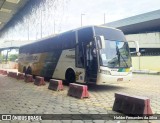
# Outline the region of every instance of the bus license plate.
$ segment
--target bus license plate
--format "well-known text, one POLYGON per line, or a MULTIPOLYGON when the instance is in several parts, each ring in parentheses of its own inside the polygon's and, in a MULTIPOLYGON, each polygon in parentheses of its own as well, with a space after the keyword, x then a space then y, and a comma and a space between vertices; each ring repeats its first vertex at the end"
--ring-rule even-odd
POLYGON ((117 81, 123 81, 123 78, 118 78, 117 81))

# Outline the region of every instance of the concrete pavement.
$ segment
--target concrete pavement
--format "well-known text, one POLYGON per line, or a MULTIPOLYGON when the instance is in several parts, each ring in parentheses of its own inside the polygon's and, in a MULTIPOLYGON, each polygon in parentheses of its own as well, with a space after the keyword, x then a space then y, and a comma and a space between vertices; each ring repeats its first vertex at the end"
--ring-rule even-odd
MULTIPOLYGON (((64 91, 60 91, 56 92, 57 91, 48 90, 48 83, 44 86, 36 86, 32 83, 26 83, 22 80, 17 80, 0 74, 0 114, 73 114, 74 116, 68 118, 68 120, 38 121, 0 121, 0 123, 3 122, 8 123, 6 122, 13 123, 26 123, 30 122, 39 123, 45 123, 56 122, 61 123, 65 122, 82 123, 89 123, 93 122, 98 123, 128 123, 148 123, 148 121, 132 121, 130 120, 126 121, 121 120, 119 121, 105 120, 99 120, 104 118, 99 114, 112 114, 117 113, 112 111, 112 108, 114 100, 114 92, 122 92, 127 93, 131 95, 144 96, 151 98, 151 107, 154 114, 160 114, 160 76, 156 75, 133 75, 133 79, 132 82, 126 83, 119 83, 115 85, 95 86, 97 85, 88 85, 89 88, 90 98, 82 99, 77 99, 73 97, 67 96, 68 86, 64 85, 64 91), (98 114, 94 116, 100 118, 97 120, 74 120, 75 114, 98 114)), ((152 120, 151 123, 158 123, 158 120, 152 120)))

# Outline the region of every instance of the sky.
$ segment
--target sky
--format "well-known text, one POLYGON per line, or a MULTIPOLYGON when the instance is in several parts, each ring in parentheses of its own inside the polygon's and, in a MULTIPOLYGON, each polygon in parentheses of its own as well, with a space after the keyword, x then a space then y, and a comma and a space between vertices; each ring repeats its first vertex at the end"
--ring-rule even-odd
POLYGON ((111 22, 129 17, 152 11, 160 9, 160 0, 141 0, 137 1, 131 0, 44 0, 47 1, 40 6, 35 9, 34 7, 33 10, 31 14, 24 17, 24 22, 18 22, 15 26, 8 29, 0 39, 1 41, 5 42, 9 40, 28 40, 28 33, 29 35, 29 40, 37 40, 44 37, 51 35, 67 31, 73 29, 81 27, 81 16, 82 18, 82 26, 93 25, 100 25, 104 24, 104 14, 105 16, 105 23, 111 22), (42 16, 42 22, 41 21, 40 22, 42 16), (28 20, 30 21, 28 25, 28 20), (41 23, 42 23, 42 27, 41 28, 41 23), (42 31, 42 35, 41 37, 41 33, 42 31), (29 24, 29 29, 28 27, 29 24))
POLYGON ((82 16, 82 18, 83 26, 88 25, 92 25, 92 24, 96 25, 100 25, 104 23, 104 13, 105 15, 105 23, 106 23, 118 20, 132 16, 148 12, 160 9, 160 0, 141 0, 137 1, 133 0, 70 0, 70 2, 68 2, 67 11, 65 12, 65 16, 66 22, 63 27, 62 30, 66 30, 71 27, 74 28, 75 27, 81 26, 81 14, 86 14, 82 16))

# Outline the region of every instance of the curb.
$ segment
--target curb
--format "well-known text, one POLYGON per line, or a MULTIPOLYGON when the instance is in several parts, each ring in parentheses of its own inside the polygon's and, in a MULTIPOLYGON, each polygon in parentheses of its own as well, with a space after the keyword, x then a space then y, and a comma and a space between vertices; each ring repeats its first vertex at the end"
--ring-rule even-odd
POLYGON ((131 73, 136 74, 141 74, 154 75, 160 75, 160 72, 155 72, 147 71, 143 71, 139 70, 141 71, 134 71, 131 73))

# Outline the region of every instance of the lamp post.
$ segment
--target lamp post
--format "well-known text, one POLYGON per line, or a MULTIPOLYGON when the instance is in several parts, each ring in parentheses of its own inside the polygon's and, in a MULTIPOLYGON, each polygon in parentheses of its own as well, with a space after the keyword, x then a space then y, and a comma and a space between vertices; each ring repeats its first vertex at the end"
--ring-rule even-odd
POLYGON ((41 20, 41 25, 40 23, 41 27, 41 39, 43 36, 43 20, 42 16, 43 18, 43 13, 42 12, 46 12, 45 11, 44 9, 39 12, 41 12, 40 14, 41 18, 40 22, 41 20))
POLYGON ((105 20, 106 16, 104 12, 104 23, 105 25, 105 20))
POLYGON ((41 12, 40 16, 41 14, 41 39, 42 37, 42 9, 41 12))
POLYGON ((81 28, 82 26, 82 22, 83 24, 82 20, 82 16, 86 14, 81 14, 81 28))
POLYGON ((28 42, 29 40, 29 18, 28 20, 28 42))
POLYGON ((54 21, 54 36, 55 34, 55 30, 56 26, 55 28, 56 23, 55 25, 55 18, 54 21))

